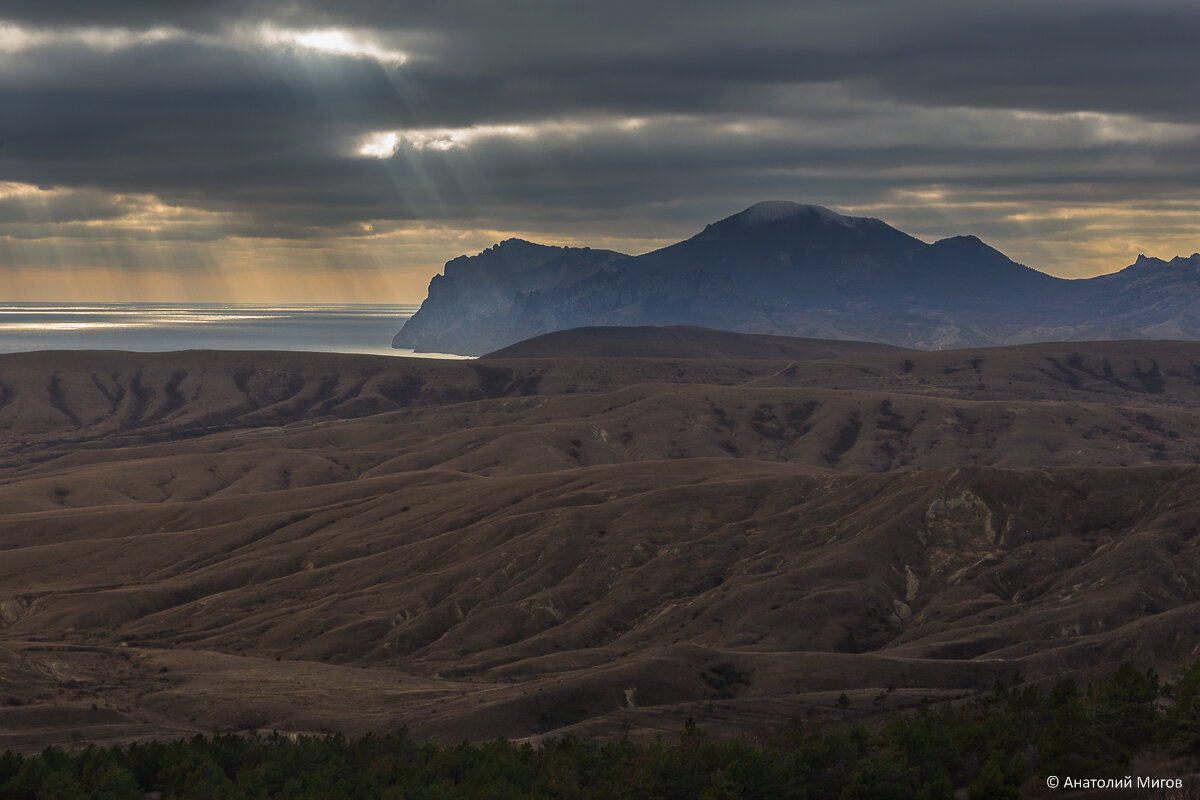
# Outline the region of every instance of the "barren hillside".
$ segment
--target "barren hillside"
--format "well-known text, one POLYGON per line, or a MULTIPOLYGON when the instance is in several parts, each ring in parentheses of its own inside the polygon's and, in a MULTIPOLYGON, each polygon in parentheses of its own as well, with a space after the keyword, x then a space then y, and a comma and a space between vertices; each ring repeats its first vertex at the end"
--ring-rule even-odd
POLYGON ((655 341, 638 344, 642 357, 580 357, 571 341, 537 345, 538 356, 462 362, 284 353, 41 353, 0 356, 0 749, 250 727, 358 732, 399 728, 446 740, 559 732, 674 731, 691 714, 726 732, 758 732, 805 714, 832 715, 835 696, 846 690, 861 710, 889 685, 900 702, 970 693, 1019 674, 1032 681, 1110 666, 1125 659, 1161 666, 1197 649, 1200 590, 1200 344, 1164 342, 1073 343, 947 352, 794 350, 782 357, 745 358, 752 342, 723 333, 703 341, 707 359, 655 355, 655 341))

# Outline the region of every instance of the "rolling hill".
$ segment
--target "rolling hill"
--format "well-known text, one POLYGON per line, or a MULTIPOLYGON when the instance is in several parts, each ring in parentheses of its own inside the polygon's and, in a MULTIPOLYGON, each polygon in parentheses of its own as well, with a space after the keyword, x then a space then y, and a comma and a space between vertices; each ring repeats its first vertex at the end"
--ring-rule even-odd
POLYGON ((691 715, 715 732, 757 735, 792 718, 840 719, 834 700, 845 690, 859 715, 890 685, 898 704, 968 695, 1017 676, 1038 681, 1108 669, 1125 659, 1161 669, 1200 646, 1200 411, 1200 342, 1065 343, 933 352, 687 330, 559 333, 474 362, 290 353, 51 353, 0 355, 0 749, 256 728, 292 731, 408 729, 439 740, 562 733, 673 732, 691 715))

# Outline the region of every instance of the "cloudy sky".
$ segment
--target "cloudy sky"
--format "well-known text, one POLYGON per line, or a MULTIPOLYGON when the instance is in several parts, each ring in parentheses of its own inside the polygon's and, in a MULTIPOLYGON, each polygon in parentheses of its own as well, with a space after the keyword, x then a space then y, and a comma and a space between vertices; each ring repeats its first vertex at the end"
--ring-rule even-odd
POLYGON ((154 0, 6 0, 0 7, 0 300, 170 300, 419 302, 442 262, 508 237, 644 252, 682 238, 760 199, 789 199, 877 217, 926 240, 973 232, 1022 263, 1068 278, 1115 271, 1143 252, 1167 258, 1200 250, 1200 4, 1192 0, 752 0, 740 4, 705 0, 330 0, 161 3, 154 0))

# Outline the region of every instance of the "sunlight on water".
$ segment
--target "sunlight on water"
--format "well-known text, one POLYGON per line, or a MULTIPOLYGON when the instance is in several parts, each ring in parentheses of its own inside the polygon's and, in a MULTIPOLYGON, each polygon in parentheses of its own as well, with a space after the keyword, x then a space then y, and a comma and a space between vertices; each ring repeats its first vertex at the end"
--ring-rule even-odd
POLYGON ((93 322, 36 322, 14 323, 0 322, 0 331, 6 330, 23 331, 68 331, 97 329, 143 328, 153 326, 148 322, 141 323, 93 322))
POLYGON ((390 348, 391 339, 418 307, 414 305, 312 305, 150 304, 93 304, 0 303, 0 353, 45 350, 102 349, 150 352, 196 349, 313 351, 459 358, 451 355, 418 353, 390 348))

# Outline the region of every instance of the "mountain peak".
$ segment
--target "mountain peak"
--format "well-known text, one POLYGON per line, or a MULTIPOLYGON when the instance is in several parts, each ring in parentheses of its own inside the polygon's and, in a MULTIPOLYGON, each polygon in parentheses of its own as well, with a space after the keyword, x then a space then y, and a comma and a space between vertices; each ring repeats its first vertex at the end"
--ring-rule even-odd
POLYGON ((736 222, 745 227, 765 225, 791 219, 814 218, 827 224, 842 225, 848 227, 855 227, 856 219, 839 214, 823 206, 806 204, 783 200, 770 200, 754 204, 743 211, 728 218, 721 222, 736 222))
POLYGON ((967 252, 992 254, 1003 256, 1007 261, 1007 257, 975 235, 960 235, 937 240, 932 246, 939 250, 954 252, 967 252))
POLYGON ((552 246, 533 242, 520 238, 514 237, 500 241, 486 250, 496 251, 507 250, 522 250, 557 249, 552 246))
POLYGON ((1135 269, 1142 272, 1163 271, 1173 269, 1177 270, 1196 267, 1200 267, 1200 254, 1194 254, 1190 256, 1175 256, 1169 261, 1159 258, 1146 256, 1140 253, 1134 264, 1125 269, 1130 270, 1135 269))

